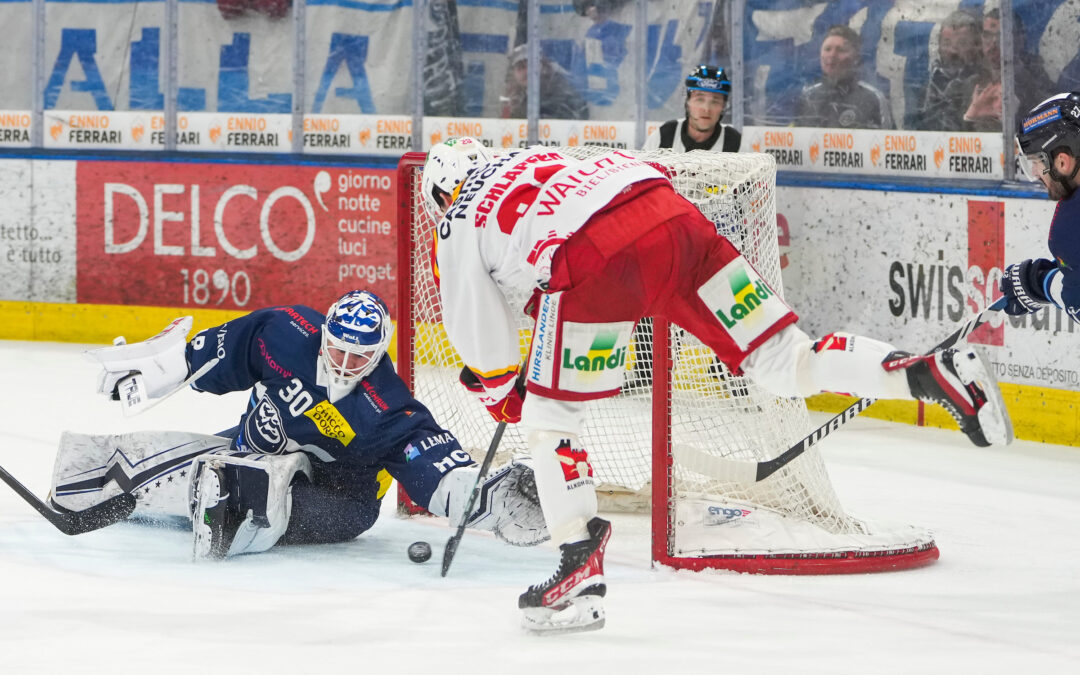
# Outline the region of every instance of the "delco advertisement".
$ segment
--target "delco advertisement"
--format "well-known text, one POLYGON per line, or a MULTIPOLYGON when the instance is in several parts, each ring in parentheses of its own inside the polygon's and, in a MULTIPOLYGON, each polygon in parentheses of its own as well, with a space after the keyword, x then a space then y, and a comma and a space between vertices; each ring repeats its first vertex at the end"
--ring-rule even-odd
POLYGON ((79 161, 75 172, 77 235, 77 303, 171 306, 250 310, 269 305, 303 303, 323 310, 342 293, 353 288, 371 289, 396 309, 396 233, 395 172, 391 170, 255 165, 79 161))

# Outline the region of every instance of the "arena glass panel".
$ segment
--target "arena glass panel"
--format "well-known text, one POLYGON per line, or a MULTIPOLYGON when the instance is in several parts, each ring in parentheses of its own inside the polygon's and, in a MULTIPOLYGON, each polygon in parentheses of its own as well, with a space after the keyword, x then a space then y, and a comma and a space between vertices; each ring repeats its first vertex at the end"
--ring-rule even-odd
POLYGON ((163 62, 165 2, 146 3, 135 0, 84 0, 79 2, 47 1, 45 8, 45 53, 42 71, 44 79, 43 106, 48 118, 50 111, 160 111, 164 109, 163 77, 158 64, 163 62))

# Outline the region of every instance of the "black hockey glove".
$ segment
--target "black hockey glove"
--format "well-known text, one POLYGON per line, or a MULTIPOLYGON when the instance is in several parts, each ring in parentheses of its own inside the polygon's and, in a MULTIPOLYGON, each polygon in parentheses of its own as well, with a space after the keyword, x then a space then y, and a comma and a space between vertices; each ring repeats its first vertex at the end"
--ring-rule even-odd
POLYGON ((1029 259, 1008 266, 1003 273, 1000 288, 1007 301, 1005 312, 1010 315, 1022 315, 1034 312, 1051 302, 1043 292, 1043 283, 1046 277, 1057 265, 1051 261, 1044 259, 1029 259))

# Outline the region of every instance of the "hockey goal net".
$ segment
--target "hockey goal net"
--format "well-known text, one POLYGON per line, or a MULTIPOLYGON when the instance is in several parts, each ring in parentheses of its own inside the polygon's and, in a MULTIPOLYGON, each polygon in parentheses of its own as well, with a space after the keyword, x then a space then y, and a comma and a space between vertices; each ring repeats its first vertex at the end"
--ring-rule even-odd
MULTIPOLYGON (((775 398, 746 377, 732 375, 702 343, 680 329, 657 320, 640 321, 627 354, 618 359, 627 370, 622 394, 591 403, 582 440, 592 463, 602 509, 649 509, 652 519, 652 557, 656 562, 678 568, 720 568, 746 572, 791 574, 863 572, 915 567, 935 560, 939 553, 929 532, 908 526, 884 528, 852 517, 841 507, 816 446, 762 482, 738 485, 717 467, 728 461, 755 462, 773 459, 812 429, 804 400, 775 398)), ((406 153, 399 165, 399 283, 398 370, 416 396, 480 463, 497 426, 484 409, 457 381, 463 363, 446 338, 430 255, 434 224, 424 211, 420 186, 424 153, 406 153)), ((635 154, 665 170, 677 190, 704 213, 779 293, 783 294, 775 212, 775 165, 770 155, 696 152, 680 154, 662 151, 635 154)), ((528 449, 523 434, 511 424, 503 436, 495 466, 528 449)), ((533 322, 523 312, 519 332, 523 360, 528 350, 533 322)), ((605 151, 602 147, 559 147, 563 154, 583 159, 605 151)), ((525 296, 510 302, 524 308, 525 296)))

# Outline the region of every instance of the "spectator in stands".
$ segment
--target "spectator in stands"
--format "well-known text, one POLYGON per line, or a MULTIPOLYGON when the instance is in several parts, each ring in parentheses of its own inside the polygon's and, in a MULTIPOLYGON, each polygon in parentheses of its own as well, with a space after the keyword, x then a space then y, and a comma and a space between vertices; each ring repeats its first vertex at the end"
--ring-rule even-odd
MULTIPOLYGON (((541 56, 541 67, 539 87, 540 103, 539 114, 541 118, 554 119, 588 119, 589 115, 588 106, 583 96, 572 86, 566 73, 558 64, 541 56)), ((527 118, 527 81, 528 77, 527 56, 527 45, 523 43, 513 48, 510 58, 511 63, 507 75, 506 94, 501 99, 503 103, 502 118, 527 118)))
POLYGON ((981 55, 982 19, 969 10, 962 9, 952 12, 942 23, 939 35, 938 59, 931 70, 923 102, 916 121, 916 128, 927 130, 958 130, 957 111, 961 112, 966 109, 967 101, 960 97, 962 92, 958 86, 948 87, 951 83, 967 80, 979 73, 981 55))
MULTIPOLYGON (((979 72, 970 78, 952 83, 949 87, 958 89, 959 93, 948 92, 948 96, 965 102, 965 106, 950 122, 955 128, 973 131, 1001 131, 1003 104, 1001 80, 1001 63, 1000 40, 1001 26, 999 9, 993 8, 984 15, 982 29, 982 52, 983 58, 979 72)), ((1053 84, 1044 69, 1039 56, 1030 53, 1025 49, 1023 25, 1014 14, 1013 30, 1014 86, 1013 92, 1016 115, 1021 116, 1045 97, 1045 92, 1052 90, 1053 84)))
POLYGON ((869 84, 858 79, 858 67, 861 61, 861 37, 847 25, 835 25, 829 28, 821 45, 820 58, 822 76, 819 81, 804 88, 799 100, 796 125, 803 126, 845 128, 868 128, 886 129, 894 128, 888 101, 881 91, 869 84))
POLYGON ((723 67, 701 64, 690 73, 686 80, 685 118, 677 120, 669 120, 653 131, 646 140, 643 149, 670 148, 680 152, 695 150, 712 150, 726 152, 737 152, 741 144, 741 133, 733 127, 721 123, 731 91, 730 75, 723 67))

